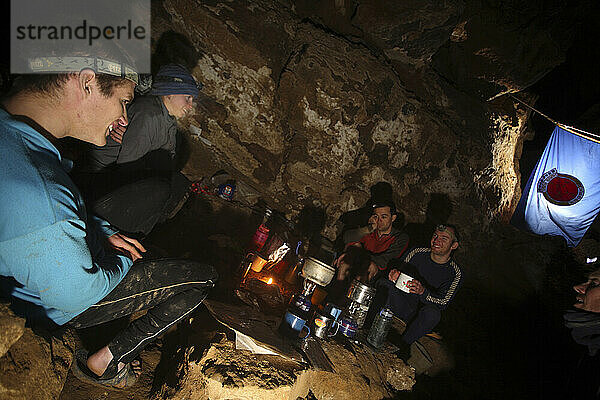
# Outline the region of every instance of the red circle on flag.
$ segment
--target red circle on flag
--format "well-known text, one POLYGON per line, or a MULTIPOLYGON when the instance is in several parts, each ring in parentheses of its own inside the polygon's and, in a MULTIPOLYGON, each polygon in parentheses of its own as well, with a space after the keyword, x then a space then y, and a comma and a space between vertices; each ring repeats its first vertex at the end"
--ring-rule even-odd
POLYGON ((581 182, 575 177, 571 175, 559 173, 554 169, 544 174, 538 185, 538 190, 542 192, 547 201, 560 206, 569 206, 578 203, 584 196, 585 190, 581 182))
POLYGON ((571 201, 576 198, 579 192, 578 186, 569 175, 559 175, 550 181, 547 186, 546 193, 554 200, 558 202, 567 202, 571 201))

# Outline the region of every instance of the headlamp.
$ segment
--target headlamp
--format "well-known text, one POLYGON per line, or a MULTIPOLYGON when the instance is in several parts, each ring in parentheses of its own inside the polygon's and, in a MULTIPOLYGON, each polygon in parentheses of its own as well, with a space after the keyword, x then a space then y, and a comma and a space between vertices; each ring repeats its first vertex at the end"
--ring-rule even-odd
POLYGON ((137 85, 139 81, 138 73, 129 65, 97 57, 72 56, 64 57, 53 57, 40 57, 29 59, 29 66, 32 73, 58 73, 79 72, 85 69, 91 69, 97 73, 110 75, 125 78, 133 82, 137 85))

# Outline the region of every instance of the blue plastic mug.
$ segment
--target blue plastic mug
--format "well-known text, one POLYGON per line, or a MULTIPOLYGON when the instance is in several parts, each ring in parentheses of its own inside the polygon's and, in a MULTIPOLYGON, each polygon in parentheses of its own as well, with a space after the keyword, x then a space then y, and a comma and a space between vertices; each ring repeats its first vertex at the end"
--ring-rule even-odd
POLYGON ((284 316, 284 323, 290 328, 300 334, 303 329, 306 328, 307 332, 303 339, 310 335, 310 329, 305 320, 292 313, 288 310, 284 316))

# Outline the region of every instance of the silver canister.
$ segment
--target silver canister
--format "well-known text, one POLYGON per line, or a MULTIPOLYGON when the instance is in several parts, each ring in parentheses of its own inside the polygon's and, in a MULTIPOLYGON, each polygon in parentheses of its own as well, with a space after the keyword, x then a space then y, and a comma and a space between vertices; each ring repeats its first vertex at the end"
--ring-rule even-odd
POLYGON ((347 297, 351 300, 346 312, 355 320, 359 328, 362 328, 366 319, 371 303, 377 290, 373 287, 365 284, 356 279, 354 279, 348 291, 347 297))

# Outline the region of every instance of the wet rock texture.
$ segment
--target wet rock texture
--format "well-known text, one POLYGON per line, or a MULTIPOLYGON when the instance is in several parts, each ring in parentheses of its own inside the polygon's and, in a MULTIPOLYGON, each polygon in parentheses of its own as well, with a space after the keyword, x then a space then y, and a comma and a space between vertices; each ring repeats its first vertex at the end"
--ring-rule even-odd
POLYGON ((24 327, 24 319, 15 316, 5 305, 0 305, 0 315, 1 343, 4 350, 0 358, 0 399, 47 400, 58 398, 63 388, 72 360, 72 354, 75 344, 73 336, 70 332, 62 332, 51 335, 46 332, 36 331, 24 327))
POLYGON ((561 3, 513 1, 501 4, 473 1, 408 1, 389 6, 389 2, 329 1, 203 1, 167 0, 153 3, 153 36, 157 48, 170 47, 170 55, 156 54, 153 63, 180 61, 188 64, 205 87, 195 115, 180 124, 189 141, 189 158, 183 170, 192 180, 208 176, 222 167, 254 189, 271 205, 293 219, 304 205, 322 206, 328 217, 323 233, 332 240, 341 230, 337 219, 345 212, 362 206, 368 198, 370 185, 383 180, 392 185, 397 206, 404 215, 412 246, 427 246, 433 226, 441 222, 455 223, 462 229, 462 243, 456 257, 465 272, 466 286, 501 294, 509 301, 522 301, 541 287, 548 260, 565 247, 558 241, 548 242, 506 226, 520 196, 521 176, 518 165, 524 141, 533 134, 525 128, 531 111, 503 93, 513 93, 533 105, 537 99, 523 91, 564 60, 579 19, 590 11, 593 2, 561 3), (200 53, 196 58, 176 42, 166 46, 160 41, 174 32, 184 38, 200 53), (512 246, 527 252, 505 251, 512 246))
POLYGON ((335 373, 311 370, 305 371, 299 376, 296 390, 293 392, 294 396, 305 397, 309 390, 319 399, 354 399, 358 398, 371 399, 391 398, 395 391, 409 391, 415 383, 415 376, 414 369, 408 366, 395 355, 375 352, 361 345, 352 347, 352 351, 336 342, 335 341, 322 342, 323 349, 327 354, 335 368, 335 373))
POLYGON ((199 361, 190 363, 186 377, 177 393, 169 399, 288 399, 309 398, 309 394, 319 399, 375 399, 390 398, 395 390, 410 390, 415 382, 414 370, 406 365, 393 355, 377 354, 361 347, 351 352, 335 342, 326 342, 323 346, 336 369, 336 373, 315 370, 293 361, 287 361, 280 356, 253 355, 247 351, 236 350, 233 342, 224 339, 220 342, 213 344, 199 361))
POLYGON ((0 303, 0 357, 3 357, 12 345, 21 338, 25 329, 25 320, 14 315, 14 313, 9 308, 8 304, 0 303))
MULTIPOLYGON (((224 1, 189 2, 181 0, 166 0, 156 15, 153 35, 158 39, 169 29, 184 35, 202 54, 192 72, 205 86, 206 97, 193 117, 184 123, 191 140, 191 156, 185 171, 194 178, 207 174, 205 160, 214 160, 257 188, 263 196, 291 216, 308 203, 326 208, 328 217, 327 236, 336 236, 335 220, 344 212, 363 205, 369 195, 369 186, 382 180, 392 183, 399 207, 409 222, 423 223, 432 194, 446 193, 454 206, 449 219, 484 228, 509 217, 519 193, 518 158, 525 134, 524 127, 528 114, 511 100, 485 101, 501 94, 525 89, 562 61, 572 36, 567 24, 555 29, 556 9, 514 4, 520 10, 516 18, 504 8, 464 1, 428 2, 405 2, 392 9, 384 2, 329 1, 318 2, 224 1)), ((560 15, 560 19, 574 19, 586 9, 584 4, 560 15)), ((475 229, 466 227, 468 239, 475 229)))

